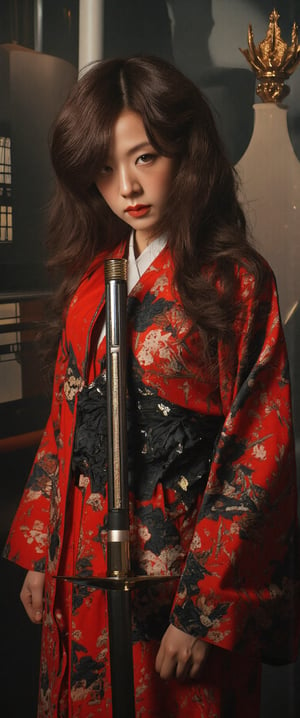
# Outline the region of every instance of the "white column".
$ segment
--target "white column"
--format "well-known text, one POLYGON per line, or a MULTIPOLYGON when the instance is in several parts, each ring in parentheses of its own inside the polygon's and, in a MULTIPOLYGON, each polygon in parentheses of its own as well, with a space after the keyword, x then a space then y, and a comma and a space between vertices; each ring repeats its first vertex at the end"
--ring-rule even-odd
POLYGON ((43 48, 43 0, 35 0, 34 5, 34 50, 38 52, 42 52, 43 48))
POLYGON ((300 244, 299 239, 300 217, 300 164, 294 152, 289 136, 287 122, 287 106, 271 103, 254 104, 255 118, 253 134, 248 148, 236 167, 242 183, 241 198, 257 247, 270 263, 275 273, 277 279, 281 312, 284 324, 290 320, 300 301, 300 244))
POLYGON ((79 7, 79 78, 95 63, 102 59, 103 55, 104 23, 104 0, 80 0, 79 7))

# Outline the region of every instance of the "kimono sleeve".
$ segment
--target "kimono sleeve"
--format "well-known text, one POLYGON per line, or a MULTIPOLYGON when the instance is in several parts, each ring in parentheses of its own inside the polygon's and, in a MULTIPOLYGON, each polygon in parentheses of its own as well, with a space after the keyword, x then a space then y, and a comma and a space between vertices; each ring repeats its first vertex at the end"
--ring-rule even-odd
POLYGON ((55 369, 51 412, 22 497, 11 527, 3 554, 5 558, 15 562, 28 570, 44 570, 47 551, 50 501, 53 482, 57 480, 59 464, 58 457, 58 452, 60 440, 60 419, 62 399, 62 389, 64 381, 67 356, 65 345, 65 337, 63 333, 59 347, 55 369))
POLYGON ((246 309, 236 322, 236 359, 234 372, 226 371, 225 347, 219 346, 220 382, 225 421, 216 445, 207 484, 190 548, 175 598, 171 619, 177 627, 223 648, 242 652, 270 663, 285 663, 296 658, 299 630, 299 582, 296 575, 299 570, 298 554, 296 476, 287 354, 278 308, 276 286, 271 270, 266 266, 263 287, 259 298, 255 300, 254 279, 246 273, 241 278, 239 299, 246 309))

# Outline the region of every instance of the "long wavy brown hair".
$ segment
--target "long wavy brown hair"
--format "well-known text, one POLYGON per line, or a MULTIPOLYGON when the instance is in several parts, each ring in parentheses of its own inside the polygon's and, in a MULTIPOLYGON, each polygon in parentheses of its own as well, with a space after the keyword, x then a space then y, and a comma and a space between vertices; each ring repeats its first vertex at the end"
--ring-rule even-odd
POLYGON ((199 89, 172 65, 158 58, 147 56, 137 56, 132 58, 107 60, 96 65, 74 86, 53 128, 51 147, 51 155, 56 177, 56 192, 52 202, 49 227, 50 266, 59 271, 60 281, 55 295, 56 321, 52 326, 52 337, 56 341, 61 328, 64 312, 86 268, 99 251, 116 245, 129 233, 127 225, 114 216, 95 187, 95 179, 107 159, 113 125, 123 109, 127 108, 140 114, 151 144, 160 154, 175 158, 177 168, 167 206, 156 230, 167 234, 175 268, 174 282, 179 292, 186 313, 200 329, 206 347, 213 345, 218 337, 230 340, 235 310, 235 266, 242 263, 255 275, 258 289, 261 280, 260 259, 248 240, 244 214, 237 198, 236 177, 217 132, 211 109, 199 89))

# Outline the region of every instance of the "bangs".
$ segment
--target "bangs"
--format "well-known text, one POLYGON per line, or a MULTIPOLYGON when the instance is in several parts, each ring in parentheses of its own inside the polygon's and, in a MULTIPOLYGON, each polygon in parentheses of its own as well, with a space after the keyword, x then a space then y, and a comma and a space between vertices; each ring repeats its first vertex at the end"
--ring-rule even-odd
POLYGON ((51 148, 52 162, 58 179, 72 192, 83 196, 88 191, 108 156, 113 127, 124 106, 121 92, 118 71, 115 81, 105 82, 103 75, 103 69, 101 65, 95 70, 90 72, 88 76, 82 78, 75 86, 58 119, 53 134, 51 148))

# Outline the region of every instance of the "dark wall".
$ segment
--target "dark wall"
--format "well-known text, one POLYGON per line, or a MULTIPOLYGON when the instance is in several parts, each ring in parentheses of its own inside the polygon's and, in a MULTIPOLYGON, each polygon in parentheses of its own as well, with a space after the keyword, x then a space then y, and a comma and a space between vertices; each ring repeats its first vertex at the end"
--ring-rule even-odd
POLYGON ((49 156, 48 137, 51 125, 77 75, 76 69, 69 63, 61 59, 10 44, 0 46, 0 86, 4 89, 5 101, 0 107, 0 128, 11 136, 12 154, 12 196, 13 218, 13 241, 9 244, 0 246, 1 258, 0 286, 2 292, 6 290, 44 289, 47 281, 43 270, 44 260, 44 243, 46 232, 46 210, 51 190, 51 181, 52 175, 49 156))

